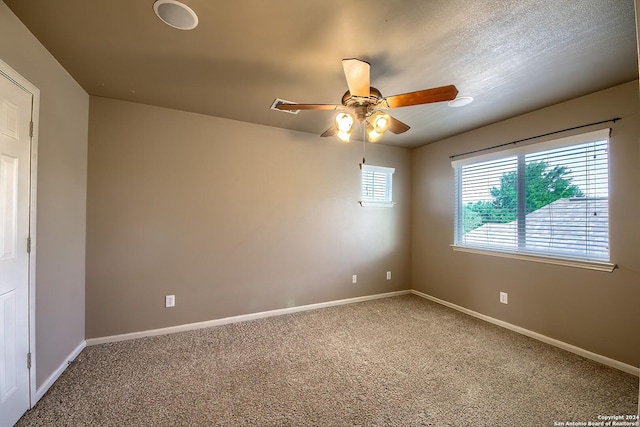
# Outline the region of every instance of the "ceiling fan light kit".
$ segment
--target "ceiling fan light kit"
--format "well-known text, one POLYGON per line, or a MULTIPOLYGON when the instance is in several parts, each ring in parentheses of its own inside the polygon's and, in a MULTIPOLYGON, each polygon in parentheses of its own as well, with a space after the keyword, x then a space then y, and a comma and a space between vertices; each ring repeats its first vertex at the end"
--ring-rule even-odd
POLYGON ((337 138, 344 142, 348 142, 347 143, 350 141, 351 131, 347 132, 339 131, 336 134, 337 138))
POLYGON ((353 116, 347 113, 342 112, 337 114, 335 120, 337 131, 337 137, 344 142, 349 142, 351 133, 352 133, 353 129, 354 120, 353 116))
POLYGON ((153 5, 154 12, 164 23, 174 28, 182 30, 190 30, 195 28, 198 24, 198 18, 195 12, 188 6, 176 0, 156 0, 153 5))
POLYGON ((342 112, 337 114, 335 120, 338 131, 345 132, 350 132, 354 122, 353 116, 347 113, 342 112))
POLYGON ((390 122, 390 116, 382 111, 379 110, 375 112, 370 116, 368 120, 369 122, 377 133, 382 134, 389 128, 390 122))
POLYGON ((377 142, 382 137, 383 133, 381 133, 375 130, 374 126, 373 126, 369 123, 367 123, 366 128, 367 138, 369 142, 377 142))
POLYGON ((455 100, 458 93, 457 88, 453 85, 423 90, 387 97, 383 97, 379 90, 370 86, 370 63, 354 58, 342 60, 343 68, 349 90, 344 94, 340 105, 324 104, 279 104, 274 107, 281 111, 300 110, 330 110, 339 111, 335 118, 335 124, 320 135, 323 137, 336 136, 345 143, 349 141, 355 122, 362 124, 370 142, 374 142, 380 139, 387 130, 395 134, 403 133, 410 129, 408 125, 389 115, 385 110, 402 107, 455 100))

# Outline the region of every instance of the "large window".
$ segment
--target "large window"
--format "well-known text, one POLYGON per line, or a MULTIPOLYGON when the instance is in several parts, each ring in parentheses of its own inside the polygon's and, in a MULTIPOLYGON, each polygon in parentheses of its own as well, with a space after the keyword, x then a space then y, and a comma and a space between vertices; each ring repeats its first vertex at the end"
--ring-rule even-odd
POLYGON ((360 202, 362 206, 367 206, 390 207, 394 205, 392 198, 392 179, 395 169, 386 167, 367 165, 363 164, 361 167, 361 196, 362 198, 360 202))
POLYGON ((463 248, 591 262, 609 263, 608 160, 608 141, 609 129, 452 162, 455 172, 455 248, 463 248))

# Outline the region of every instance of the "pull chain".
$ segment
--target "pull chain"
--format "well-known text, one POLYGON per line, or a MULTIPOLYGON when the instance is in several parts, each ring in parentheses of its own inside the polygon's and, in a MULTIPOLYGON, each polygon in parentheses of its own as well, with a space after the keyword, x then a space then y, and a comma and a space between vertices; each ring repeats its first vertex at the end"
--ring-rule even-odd
POLYGON ((364 121, 362 125, 363 129, 363 154, 362 165, 366 164, 365 163, 365 159, 366 143, 366 120, 364 121))

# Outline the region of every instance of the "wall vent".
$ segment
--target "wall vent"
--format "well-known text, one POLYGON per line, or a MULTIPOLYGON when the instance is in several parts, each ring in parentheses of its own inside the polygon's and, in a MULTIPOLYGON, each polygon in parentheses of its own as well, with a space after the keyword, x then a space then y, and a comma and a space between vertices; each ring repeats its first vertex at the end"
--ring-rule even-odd
POLYGON ((280 110, 276 108, 278 105, 285 104, 295 104, 297 103, 277 98, 273 103, 271 107, 272 110, 293 114, 297 114, 301 111, 299 110, 280 110))

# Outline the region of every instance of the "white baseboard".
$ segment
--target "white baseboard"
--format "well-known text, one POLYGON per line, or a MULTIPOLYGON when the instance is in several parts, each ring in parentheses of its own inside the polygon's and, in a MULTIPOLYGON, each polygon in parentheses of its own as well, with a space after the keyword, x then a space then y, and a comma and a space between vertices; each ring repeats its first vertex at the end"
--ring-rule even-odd
POLYGON ((86 339, 86 345, 88 346, 128 340, 145 337, 154 336, 199 329, 246 321, 292 313, 348 304, 383 298, 409 294, 411 290, 404 290, 366 296, 357 297, 326 302, 273 310, 247 314, 206 321, 175 326, 110 336, 86 339))
MULTIPOLYGON (((110 336, 86 339, 74 352, 70 360, 74 359, 84 347, 85 342, 87 346, 128 340, 145 337, 155 336, 200 329, 234 323, 287 314, 378 299, 408 294, 413 294, 440 304, 477 318, 576 354, 586 358, 620 370, 636 376, 640 376, 640 368, 603 356, 561 341, 491 317, 437 298, 416 290, 405 290, 339 300, 247 314, 200 322, 110 336)), ((45 390, 37 396, 41 397, 62 372, 66 368, 66 364, 53 373, 38 391, 45 390)))
POLYGON ((597 354, 573 345, 546 336, 506 322, 498 319, 493 318, 452 303, 434 297, 416 290, 410 290, 411 293, 469 315, 516 332, 529 337, 554 346, 586 358, 631 374, 636 376, 640 376, 640 368, 597 354))
POLYGON ((31 407, 33 407, 44 395, 65 370, 69 365, 80 353, 84 349, 86 345, 86 341, 82 341, 65 359, 65 361, 45 380, 41 386, 36 389, 35 393, 32 397, 31 402, 31 407))

